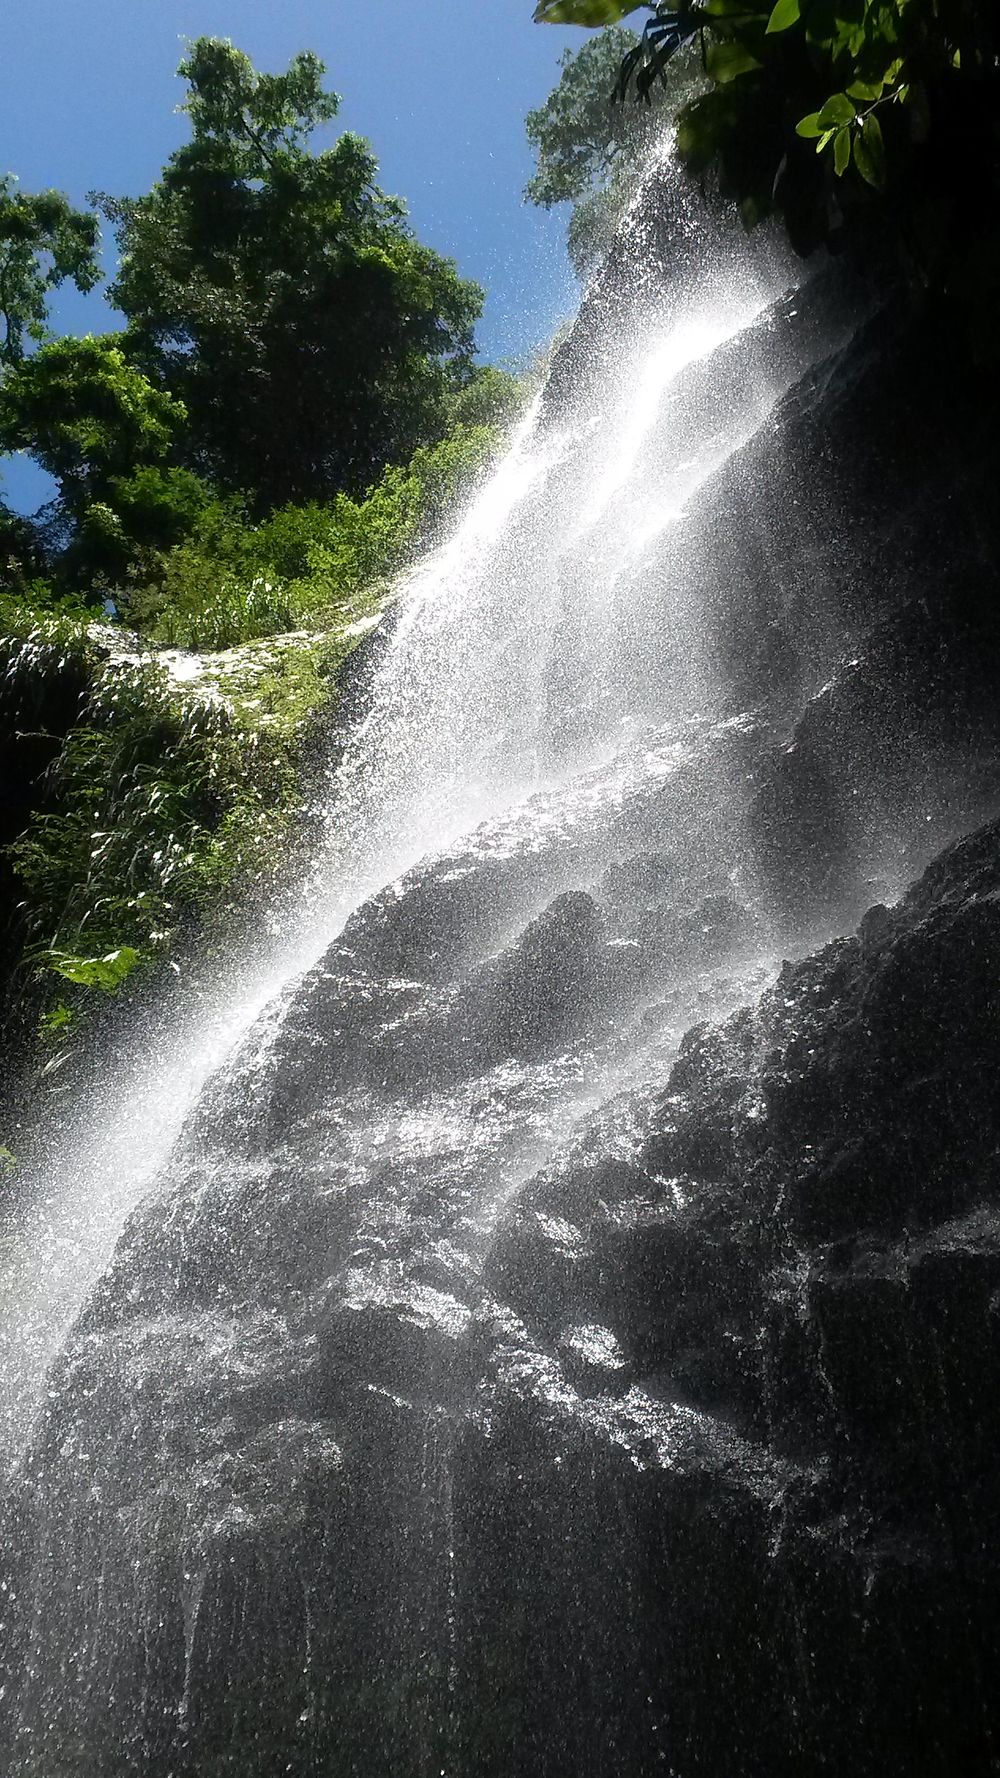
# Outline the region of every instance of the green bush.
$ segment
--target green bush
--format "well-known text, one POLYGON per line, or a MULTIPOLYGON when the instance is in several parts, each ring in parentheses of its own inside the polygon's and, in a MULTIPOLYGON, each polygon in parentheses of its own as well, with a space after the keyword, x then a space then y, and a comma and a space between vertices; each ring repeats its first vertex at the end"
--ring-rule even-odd
MULTIPOLYGON (((164 554, 154 584, 131 595, 128 613, 155 641, 198 650, 215 650, 302 627, 323 629, 336 624, 368 589, 383 588, 436 533, 497 447, 496 426, 462 423, 440 443, 419 448, 404 468, 390 467, 362 500, 339 494, 327 505, 286 506, 253 526, 233 503, 211 502, 197 521, 192 537, 164 554)), ((509 391, 494 384, 479 391, 484 407, 494 410, 509 391)))
POLYGON ((161 667, 146 660, 108 661, 82 633, 22 649, 45 674, 86 667, 79 722, 71 727, 47 776, 45 801, 9 852, 23 893, 28 965, 51 979, 60 999, 47 1015, 46 1028, 57 1031, 96 993, 114 992, 129 975, 169 954, 181 926, 225 905, 226 893, 240 880, 265 873, 281 855, 299 808, 303 738, 335 691, 335 670, 350 644, 336 637, 267 655, 222 692, 216 683, 192 691, 173 684, 161 667))
POLYGON ((154 633, 157 641, 193 650, 224 650, 256 638, 280 634, 295 628, 297 614, 287 586, 257 576, 246 582, 221 577, 218 565, 199 556, 195 548, 182 548, 169 563, 163 587, 167 598, 154 633))
MULTIPOLYGON (((241 890, 289 857, 302 806, 305 747, 335 697, 339 667, 360 639, 356 621, 392 597, 391 580, 435 536, 496 450, 497 426, 464 422, 445 441, 418 449, 406 468, 390 468, 361 501, 342 494, 326 505, 287 506, 253 526, 236 500, 207 497, 193 478, 153 469, 130 479, 133 531, 150 504, 160 525, 165 504, 176 509, 192 534, 146 559, 147 581, 117 595, 138 638, 94 617, 92 608, 39 579, 0 597, 0 732, 42 726, 45 712, 58 711, 54 751, 25 830, 8 849, 22 903, 26 967, 36 987, 44 1037, 61 1042, 77 1016, 175 952, 183 929, 217 917, 241 890), (206 652, 193 678, 179 684, 154 653, 161 644, 206 652)), ((483 379, 476 398, 494 416, 510 398, 508 379, 483 379)))

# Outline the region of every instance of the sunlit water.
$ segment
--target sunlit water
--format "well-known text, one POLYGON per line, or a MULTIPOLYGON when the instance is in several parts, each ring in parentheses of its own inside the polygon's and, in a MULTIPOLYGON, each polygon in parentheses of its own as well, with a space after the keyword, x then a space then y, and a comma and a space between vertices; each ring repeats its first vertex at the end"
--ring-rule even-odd
MULTIPOLYGON (((438 1355, 468 1340, 494 1235, 528 1178, 597 1124, 608 1152, 626 1161, 643 1134, 640 1090, 665 1079, 683 1031, 698 1017, 720 1017, 760 990, 773 968, 775 937, 746 833, 746 781, 755 720, 724 706, 697 580, 688 574, 688 507, 728 457, 757 432, 817 347, 789 346, 766 321, 789 276, 778 259, 709 234, 709 245, 684 291, 617 324, 613 355, 550 408, 543 389, 443 543, 404 579, 363 713, 328 781, 323 838, 297 901, 197 991, 180 990, 155 1041, 140 1054, 109 1057, 107 1083, 83 1107, 54 1101, 46 1166, 27 1192, 5 1246, 0 1381, 8 1458, 23 1452, 42 1404, 42 1438, 29 1457, 38 1531, 23 1584, 31 1602, 24 1684, 12 1713, 16 1778, 67 1756, 84 1712, 100 1778, 117 1771, 103 1741, 124 1711, 132 1773, 169 1721, 178 1746, 199 1733, 199 1659, 227 1551, 309 1477, 341 1462, 325 1419, 278 1418, 254 1444, 245 1500, 215 1459, 242 1402, 283 1397, 302 1355, 329 1339, 333 1375, 352 1370, 362 1330, 394 1317, 438 1355), (162 1642, 170 1675, 164 1704, 143 1670, 140 1704, 116 1677, 140 1644, 154 1670, 162 1642), (169 1546, 178 1625, 166 1629, 157 1576, 169 1546)), ((444 1639, 447 1696, 455 1687, 451 1421, 434 1397, 460 1385, 421 1374, 419 1483, 405 1496, 385 1637, 404 1663, 444 1639)), ((678 1418, 636 1386, 620 1400, 572 1406, 631 1453, 670 1448, 678 1418)), ((587 1323, 567 1335, 580 1362, 614 1363, 613 1336, 587 1323)), ((363 1412, 402 1409, 411 1379, 375 1376, 363 1412)), ((430 1775, 439 1725, 411 1711, 406 1732, 430 1775)), ((569 1400, 554 1363, 537 1385, 569 1400)))
MULTIPOLYGON (((770 267, 745 256, 705 279, 667 323, 619 342, 615 379, 593 392, 565 425, 539 426, 537 399, 446 542, 408 576, 365 714, 329 787, 327 846, 316 861, 291 930, 249 936, 241 959, 189 1001, 183 996, 147 1053, 110 1059, 108 1080, 85 1107, 54 1096, 49 1161, 6 1245, 0 1360, 8 1449, 17 1449, 27 1431, 47 1361, 111 1250, 124 1218, 163 1163, 199 1090, 279 990, 311 963, 367 894, 525 798, 618 754, 634 720, 617 687, 608 683, 607 633, 622 620, 614 608, 616 587, 659 529, 676 521, 690 495, 759 422, 779 393, 765 369, 719 423, 714 400, 706 402, 704 370, 718 346, 738 337, 782 287, 770 267), (644 448, 670 408, 683 451, 644 462, 644 448)), ((698 651, 697 612, 683 616, 689 655, 698 651)))

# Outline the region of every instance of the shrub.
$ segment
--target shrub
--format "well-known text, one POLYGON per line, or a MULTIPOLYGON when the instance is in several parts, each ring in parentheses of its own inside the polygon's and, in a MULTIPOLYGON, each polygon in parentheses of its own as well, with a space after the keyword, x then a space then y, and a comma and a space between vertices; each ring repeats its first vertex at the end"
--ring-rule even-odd
MULTIPOLYGON (((220 649, 305 626, 333 626, 365 590, 383 587, 434 535, 497 447, 498 431, 494 426, 462 424, 440 443, 419 448, 405 468, 390 467, 360 501, 340 494, 327 505, 286 506, 254 526, 230 503, 208 506, 190 539, 165 554, 155 586, 132 596, 128 610, 157 641, 193 649, 220 649)), ((509 391, 493 383, 479 392, 494 411, 509 391)))
POLYGON ((181 927, 223 909, 235 885, 268 872, 288 851, 288 837, 300 811, 303 740, 335 692, 337 665, 355 641, 338 636, 305 641, 235 664, 230 679, 193 688, 173 684, 162 667, 143 656, 109 661, 86 630, 63 619, 44 634, 37 623, 22 641, 8 635, 0 645, 0 708, 5 716, 43 688, 52 699, 54 680, 71 677, 73 719, 45 777, 43 794, 20 837, 8 848, 23 904, 25 963, 36 982, 51 981, 42 998, 46 1033, 59 1036, 74 1014, 172 951, 181 927))

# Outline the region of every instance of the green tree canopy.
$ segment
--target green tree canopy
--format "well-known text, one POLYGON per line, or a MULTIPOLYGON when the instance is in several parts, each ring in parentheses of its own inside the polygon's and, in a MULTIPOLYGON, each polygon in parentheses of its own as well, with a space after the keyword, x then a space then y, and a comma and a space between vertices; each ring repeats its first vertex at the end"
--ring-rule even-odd
POLYGON ((889 231, 924 280, 968 307, 993 303, 1000 292, 1000 266, 995 218, 1000 192, 1000 10, 993 0, 781 0, 761 6, 754 0, 658 0, 641 8, 627 0, 538 0, 536 19, 597 27, 644 10, 648 14, 642 38, 624 57, 618 89, 649 96, 684 43, 697 40, 710 88, 683 106, 677 135, 680 154, 698 173, 712 172, 739 203, 747 226, 777 211, 799 251, 808 252, 822 242, 879 245, 889 231))
POLYGON ((367 488, 387 463, 405 460, 418 444, 443 432, 449 397, 472 374, 473 326, 483 303, 479 288, 460 279, 453 265, 416 241, 405 223, 403 205, 378 190, 376 161, 361 137, 344 133, 332 147, 313 152, 312 132, 335 117, 339 100, 322 88, 323 64, 312 54, 297 55, 284 75, 257 74, 246 56, 226 42, 200 38, 181 64, 193 137, 170 160, 154 190, 139 200, 98 200, 116 226, 122 258, 109 297, 127 317, 129 351, 135 361, 184 402, 190 420, 182 460, 225 489, 246 491, 260 509, 367 488))
POLYGON ((21 192, 15 179, 9 174, 0 178, 0 365, 15 365, 24 357, 28 341, 41 342, 47 335, 48 293, 68 279, 84 292, 94 287, 101 275, 96 256, 100 236, 96 216, 73 209, 64 195, 56 190, 33 194, 21 192))
POLYGON ((0 382, 0 450, 27 450, 57 482, 63 499, 72 510, 103 493, 113 478, 130 471, 139 463, 164 459, 185 417, 183 405, 155 386, 126 358, 118 335, 55 340, 24 360, 0 382))
POLYGON ((651 147, 661 137, 673 113, 699 82, 700 67, 688 57, 685 68, 673 72, 668 99, 662 85, 653 91, 651 104, 619 103, 616 96, 622 62, 639 48, 640 36, 619 24, 602 30, 577 51, 565 50, 560 60, 560 80, 543 105, 527 115, 526 131, 537 158, 537 170, 525 189, 527 199, 547 209, 568 201, 572 206, 568 231, 569 251, 577 272, 583 275, 605 251, 614 228, 634 190, 637 175, 651 147))
POLYGON ((614 97, 621 63, 640 41, 633 31, 617 26, 605 29, 575 52, 567 48, 560 57, 560 79, 544 104, 527 115, 526 132, 537 157, 537 170, 525 189, 527 197, 547 208, 564 201, 577 202, 606 182, 616 161, 625 153, 644 148, 653 127, 644 108, 618 105, 614 97))
POLYGON ((101 575, 116 583, 126 571, 140 545, 168 545, 184 532, 184 518, 204 505, 205 491, 191 474, 164 464, 186 420, 184 405, 149 380, 123 353, 120 335, 61 339, 47 344, 8 370, 0 383, 0 452, 26 451, 56 480, 59 496, 47 529, 67 550, 62 568, 71 580, 101 575))

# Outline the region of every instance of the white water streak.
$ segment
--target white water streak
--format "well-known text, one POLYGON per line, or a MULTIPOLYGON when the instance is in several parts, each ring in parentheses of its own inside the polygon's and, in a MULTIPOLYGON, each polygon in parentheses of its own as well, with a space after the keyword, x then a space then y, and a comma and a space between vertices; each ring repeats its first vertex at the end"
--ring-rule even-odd
MULTIPOLYGON (((408 577, 368 712, 331 784, 328 846, 287 930, 247 935, 245 950, 210 982, 183 986, 154 1043, 141 1053, 113 1057, 102 1089, 84 1106, 53 1099, 48 1164, 20 1207, 19 1226, 7 1237, 0 1283, 6 1307, 0 1337, 0 1407, 11 1452, 25 1439, 47 1365, 105 1263, 129 1212, 150 1188, 203 1085, 275 996, 312 962, 366 896, 428 854, 561 776, 569 748, 576 772, 607 753, 628 714, 626 695, 610 683, 607 657, 609 613, 622 563, 634 556, 641 529, 629 490, 642 470, 645 446, 667 399, 687 371, 750 321, 774 292, 774 284, 741 266, 730 284, 713 276, 694 289, 671 325, 624 341, 617 376, 609 375, 595 414, 562 431, 539 426, 536 402, 447 541, 408 577), (561 724, 570 738, 552 743, 561 724)), ((672 466, 686 497, 759 418, 760 391, 733 414, 722 444, 713 434, 672 466)), ((687 397, 686 430, 698 429, 697 394, 687 397)))

